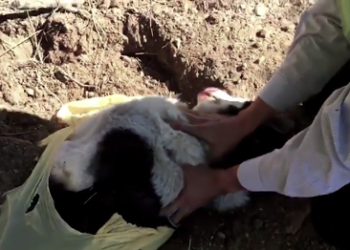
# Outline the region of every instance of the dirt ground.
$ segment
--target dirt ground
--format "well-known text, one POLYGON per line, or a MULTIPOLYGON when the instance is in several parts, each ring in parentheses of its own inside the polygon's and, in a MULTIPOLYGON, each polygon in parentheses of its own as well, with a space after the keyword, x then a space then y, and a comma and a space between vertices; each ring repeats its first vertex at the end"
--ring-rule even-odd
MULTIPOLYGON (((21 184, 28 177, 41 151, 35 144, 58 128, 50 119, 63 103, 90 97, 121 93, 129 95, 144 94, 179 95, 186 102, 193 102, 197 92, 208 85, 223 88, 237 96, 251 98, 264 86, 285 55, 291 40, 301 12, 311 4, 312 0, 264 0, 259 1, 201 0, 177 0, 173 1, 157 0, 116 0, 109 6, 96 7, 86 3, 89 17, 71 13, 58 13, 29 16, 27 12, 20 13, 1 7, 0 24, 0 110, 0 193, 21 184)), ((163 250, 215 250, 219 249, 234 250, 309 250, 332 249, 316 237, 307 219, 308 201, 288 198, 270 194, 259 194, 246 208, 227 214, 217 214, 200 211, 189 218, 169 242, 164 245, 163 250)))

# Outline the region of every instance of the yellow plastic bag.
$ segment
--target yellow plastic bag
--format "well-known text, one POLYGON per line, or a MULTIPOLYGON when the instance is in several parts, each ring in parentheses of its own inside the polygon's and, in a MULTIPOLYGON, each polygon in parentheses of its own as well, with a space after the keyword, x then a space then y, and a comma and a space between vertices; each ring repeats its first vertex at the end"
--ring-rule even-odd
POLYGON ((53 201, 48 188, 48 181, 51 165, 55 154, 59 147, 83 119, 112 105, 118 103, 141 98, 140 96, 130 97, 122 95, 113 95, 108 97, 95 98, 68 103, 61 108, 57 114, 58 118, 70 126, 56 132, 43 140, 41 144, 47 146, 32 173, 25 183, 21 186, 12 190, 6 194, 6 200, 1 208, 0 223, 0 250, 37 250, 41 249, 46 250, 98 250, 102 249, 121 250, 156 250, 171 237, 173 230, 166 227, 160 227, 156 229, 148 228, 140 228, 127 223, 117 213, 94 235, 86 234, 78 232, 67 225, 60 217, 54 208, 53 201), (32 211, 26 214, 26 211, 35 196, 38 196, 38 202, 32 211))

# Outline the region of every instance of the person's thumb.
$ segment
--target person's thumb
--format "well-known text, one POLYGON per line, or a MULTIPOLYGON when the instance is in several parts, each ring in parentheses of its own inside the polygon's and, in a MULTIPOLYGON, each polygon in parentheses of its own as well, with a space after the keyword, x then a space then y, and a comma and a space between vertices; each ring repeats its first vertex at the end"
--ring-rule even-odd
POLYGON ((190 113, 186 113, 185 115, 188 120, 190 124, 195 125, 196 125, 212 121, 213 120, 207 117, 208 116, 205 117, 197 115, 192 114, 190 113))
POLYGON ((178 201, 179 199, 179 197, 176 199, 171 203, 166 206, 161 208, 160 212, 160 216, 163 216, 168 217, 174 214, 178 211, 179 207, 178 201))

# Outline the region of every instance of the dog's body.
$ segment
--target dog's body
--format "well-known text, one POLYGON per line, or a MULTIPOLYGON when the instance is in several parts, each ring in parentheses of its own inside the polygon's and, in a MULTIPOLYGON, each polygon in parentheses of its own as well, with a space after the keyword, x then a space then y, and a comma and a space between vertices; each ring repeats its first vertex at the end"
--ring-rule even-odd
MULTIPOLYGON (((50 188, 57 210, 63 219, 72 227, 82 232, 94 234, 114 213, 118 213, 128 222, 143 227, 155 227, 168 224, 167 220, 159 216, 160 209, 175 199, 181 191, 184 184, 180 164, 196 164, 207 163, 208 145, 194 137, 180 131, 173 130, 167 123, 177 121, 188 122, 181 110, 187 107, 175 100, 154 96, 116 105, 86 120, 82 125, 62 146, 55 158, 50 179, 50 188)), ((227 168, 280 147, 286 142, 287 138, 269 126, 262 126, 251 135, 244 139, 238 147, 223 158, 220 162, 214 163, 212 167, 227 168), (270 145, 265 149, 264 144, 270 145)), ((233 116, 250 104, 235 103, 226 95, 227 100, 204 100, 198 97, 199 104, 193 109, 199 112, 219 113, 233 116)), ((220 211, 231 209, 241 206, 249 200, 247 192, 243 191, 233 194, 229 194, 214 201, 214 207, 220 211)))

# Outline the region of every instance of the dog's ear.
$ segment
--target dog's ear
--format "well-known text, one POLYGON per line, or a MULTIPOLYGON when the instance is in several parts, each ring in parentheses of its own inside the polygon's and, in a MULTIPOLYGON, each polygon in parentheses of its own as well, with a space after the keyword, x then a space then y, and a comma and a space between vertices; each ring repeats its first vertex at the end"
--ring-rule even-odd
POLYGON ((264 125, 269 127, 273 129, 282 134, 286 134, 290 132, 294 129, 295 125, 295 123, 293 120, 286 116, 280 115, 270 118, 267 122, 266 121, 264 125))

